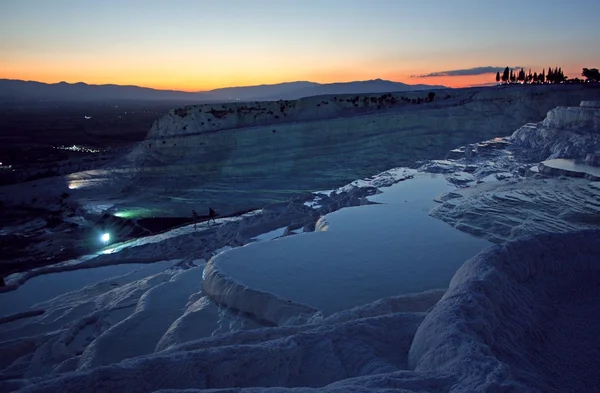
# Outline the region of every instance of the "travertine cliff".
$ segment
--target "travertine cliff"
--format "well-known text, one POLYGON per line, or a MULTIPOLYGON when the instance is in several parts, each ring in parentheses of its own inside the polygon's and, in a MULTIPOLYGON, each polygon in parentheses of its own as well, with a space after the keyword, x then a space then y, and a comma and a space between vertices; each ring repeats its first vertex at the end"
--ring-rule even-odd
POLYGON ((549 111, 545 119, 539 123, 526 125, 515 131, 511 138, 513 143, 523 149, 525 154, 533 159, 541 160, 545 159, 566 158, 584 159, 587 154, 593 153, 600 148, 600 101, 582 101, 579 106, 560 106, 549 111))
POLYGON ((200 105, 176 109, 156 121, 144 142, 140 143, 127 157, 127 166, 134 169, 134 174, 127 182, 132 193, 155 190, 176 197, 179 201, 196 200, 195 191, 203 195, 202 203, 214 205, 223 210, 248 207, 258 207, 269 202, 286 200, 291 194, 332 187, 400 165, 411 165, 417 160, 442 157, 451 149, 497 136, 508 135, 523 124, 542 120, 549 110, 558 106, 578 105, 582 100, 600 100, 600 89, 579 85, 578 86, 518 86, 448 90, 437 91, 431 103, 426 92, 311 97, 294 101, 285 101, 200 105))

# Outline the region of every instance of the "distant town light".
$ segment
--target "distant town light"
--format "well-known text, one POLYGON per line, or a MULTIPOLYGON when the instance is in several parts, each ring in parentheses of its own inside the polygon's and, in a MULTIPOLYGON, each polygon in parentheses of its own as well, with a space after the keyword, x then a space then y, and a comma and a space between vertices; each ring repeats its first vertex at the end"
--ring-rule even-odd
POLYGON ((70 146, 54 146, 54 148, 62 150, 66 150, 79 152, 94 153, 98 153, 101 151, 98 149, 87 148, 83 146, 74 145, 70 146))

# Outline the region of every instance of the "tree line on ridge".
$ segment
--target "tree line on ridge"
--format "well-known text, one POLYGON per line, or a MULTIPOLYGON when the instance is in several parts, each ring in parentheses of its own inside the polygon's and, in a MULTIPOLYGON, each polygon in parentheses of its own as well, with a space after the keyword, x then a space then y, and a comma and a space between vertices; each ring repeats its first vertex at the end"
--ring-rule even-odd
POLYGON ((546 70, 544 69, 540 72, 532 72, 531 69, 527 72, 522 68, 518 71, 513 70, 512 68, 506 67, 502 73, 498 72, 496 74, 496 82, 504 84, 544 84, 567 83, 600 83, 600 71, 596 68, 583 68, 581 75, 587 79, 584 80, 577 77, 571 79, 564 75, 564 73, 561 67, 555 67, 554 69, 550 67, 546 70))

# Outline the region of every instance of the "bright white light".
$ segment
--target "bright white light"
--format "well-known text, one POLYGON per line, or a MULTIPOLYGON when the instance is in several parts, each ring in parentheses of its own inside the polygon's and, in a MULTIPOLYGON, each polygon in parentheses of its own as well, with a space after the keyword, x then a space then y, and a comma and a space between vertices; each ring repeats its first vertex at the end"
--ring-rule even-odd
POLYGON ((105 233, 101 236, 101 240, 105 243, 107 243, 110 239, 110 237, 109 233, 105 233))

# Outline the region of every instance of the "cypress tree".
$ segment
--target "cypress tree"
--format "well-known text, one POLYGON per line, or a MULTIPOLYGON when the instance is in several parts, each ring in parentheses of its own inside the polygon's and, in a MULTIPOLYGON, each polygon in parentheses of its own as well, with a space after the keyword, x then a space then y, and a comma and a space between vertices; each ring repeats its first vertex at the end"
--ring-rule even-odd
POLYGON ((502 81, 506 83, 507 82, 509 81, 509 69, 507 66, 504 70, 502 77, 502 81))

